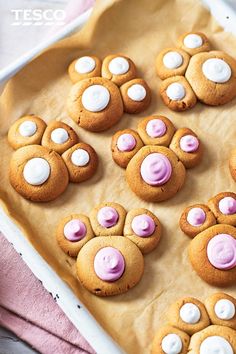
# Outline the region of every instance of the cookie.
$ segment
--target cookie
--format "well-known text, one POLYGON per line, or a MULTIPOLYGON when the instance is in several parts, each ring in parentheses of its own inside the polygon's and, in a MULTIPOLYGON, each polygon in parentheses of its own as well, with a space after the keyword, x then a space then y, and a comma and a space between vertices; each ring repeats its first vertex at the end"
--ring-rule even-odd
POLYGON ((174 196, 182 187, 185 181, 186 170, 183 164, 178 159, 174 152, 167 148, 162 146, 145 146, 139 150, 129 163, 126 170, 126 179, 130 187, 135 194, 142 199, 149 202, 158 202, 166 200, 174 196))
POLYGON ((142 208, 137 208, 139 209, 134 209, 128 212, 126 216, 124 228, 124 235, 137 245, 143 254, 147 254, 156 248, 159 243, 161 236, 162 229, 161 224, 159 220, 153 213, 146 209, 142 208))
POLYGON ((236 299, 233 297, 224 293, 217 293, 208 297, 205 301, 205 305, 209 315, 212 324, 217 325, 226 326, 236 330, 236 299))
POLYGON ((119 86, 123 85, 124 83, 133 79, 136 77, 136 69, 135 65, 131 59, 126 56, 122 55, 116 54, 114 55, 108 55, 108 56, 104 58, 102 65, 101 76, 105 78, 112 81, 114 83, 119 86))
POLYGON ((77 59, 72 61, 73 62, 69 65, 68 72, 69 76, 73 84, 74 83, 75 83, 82 80, 87 78, 98 77, 101 75, 101 61, 98 57, 94 56, 84 56, 77 59))
POLYGON ((156 334, 152 343, 152 345, 151 354, 187 354, 188 352, 188 348, 190 340, 190 339, 189 335, 182 331, 172 326, 167 325, 159 329, 156 334))
POLYGON ((93 147, 87 144, 83 143, 78 143, 63 153, 62 156, 68 170, 70 182, 79 183, 85 181, 89 179, 96 173, 98 165, 98 157, 96 152, 93 147))
POLYGON ((206 309, 203 303, 196 299, 191 297, 187 297, 179 300, 170 306, 168 313, 168 322, 171 326, 176 327, 192 336, 195 333, 200 331, 210 325, 210 321, 206 309))
POLYGON ((198 165, 201 161, 203 154, 203 148, 202 144, 200 140, 197 136, 191 129, 187 128, 181 128, 176 131, 173 137, 169 147, 171 150, 175 152, 175 153, 186 168, 192 168, 198 165))
POLYGON ((138 132, 141 138, 145 145, 159 145, 168 147, 170 143, 176 129, 175 128, 172 122, 166 117, 159 115, 153 115, 148 117, 147 117, 140 121, 138 125, 138 132))
POLYGON ((97 132, 108 129, 117 123, 121 118, 123 114, 123 104, 119 88, 111 81, 100 77, 94 77, 96 78, 85 79, 73 85, 68 96, 67 103, 67 109, 70 116, 78 125, 87 130, 97 132))
POLYGON ((193 107, 194 107, 197 102, 196 96, 188 82, 184 76, 175 76, 167 79, 161 82, 159 92, 164 103, 167 106, 174 111, 184 111, 193 107))
POLYGON ((124 106, 124 111, 131 114, 137 114, 147 109, 151 102, 151 91, 145 80, 138 78, 136 78, 123 84, 120 88, 124 106))
POLYGON ((23 147, 13 153, 10 163, 9 178, 12 186, 19 194, 25 198, 35 202, 47 202, 55 199, 64 192, 69 182, 68 171, 61 157, 54 151, 42 146, 34 145, 23 147))
POLYGON ((53 121, 48 124, 48 125, 43 135, 42 140, 42 146, 44 146, 55 151, 59 154, 61 155, 63 153, 68 149, 78 142, 78 137, 76 133, 73 129, 73 128, 68 125, 65 123, 58 121, 53 121))
POLYGON ((162 50, 157 57, 156 62, 156 71, 158 76, 163 80, 168 78, 172 76, 175 76, 184 75, 188 65, 190 57, 188 53, 185 51, 181 49, 177 48, 167 48, 163 50, 162 50))
POLYGON ((91 211, 90 215, 90 219, 93 230, 96 236, 114 236, 123 234, 123 229, 125 220, 126 212, 124 208, 120 204, 111 202, 106 202, 98 205, 91 211))
POLYGON ((10 128, 8 132, 8 141, 10 145, 13 149, 17 149, 22 147, 28 145, 40 144, 44 132, 47 126, 45 122, 41 118, 37 116, 32 114, 33 115, 27 115, 20 118, 15 122, 13 124, 10 128))
POLYGON ((76 265, 78 278, 83 286, 89 291, 99 296, 108 296, 121 294, 126 292, 137 284, 141 280, 144 269, 144 259, 141 252, 137 246, 127 238, 120 236, 113 237, 108 236, 104 237, 95 237, 86 244, 82 248, 78 255, 76 265))
POLYGON ((218 194, 212 198, 208 201, 208 205, 214 214, 216 218, 218 223, 225 224, 230 224, 228 225, 236 226, 236 194, 232 192, 223 192, 218 194))
POLYGON ((179 221, 179 225, 182 231, 188 236, 192 238, 193 238, 198 234, 203 231, 216 224, 216 219, 214 215, 210 209, 206 205, 202 204, 197 204, 190 206, 185 209, 182 214, 179 221))
POLYGON ((230 154, 229 165, 230 172, 234 180, 236 181, 236 149, 232 150, 230 154))
POLYGON ((231 101, 236 95, 236 60, 225 53, 220 51, 212 51, 196 54, 191 58, 185 76, 197 97, 200 101, 206 104, 215 106, 224 104, 231 101))
POLYGON ((210 44, 208 39, 205 34, 204 34, 200 32, 189 32, 180 36, 177 42, 178 47, 192 56, 198 53, 203 52, 208 52, 210 49, 210 44))
POLYGON ((61 220, 57 227, 56 233, 56 237, 58 244, 63 251, 65 253, 72 257, 77 257, 80 250, 88 241, 94 237, 94 234, 88 217, 84 215, 80 214, 73 214, 66 217, 61 220))
POLYGON ((126 168, 129 162, 134 155, 138 152, 141 147, 143 147, 143 143, 138 133, 135 131, 131 129, 120 130, 114 134, 112 138, 111 145, 112 157, 116 164, 123 168, 126 168))
POLYGON ((211 227, 197 235, 191 242, 189 246, 189 258, 192 265, 196 272, 203 280, 211 285, 222 287, 236 284, 236 228, 232 226, 223 224, 219 224, 211 227))

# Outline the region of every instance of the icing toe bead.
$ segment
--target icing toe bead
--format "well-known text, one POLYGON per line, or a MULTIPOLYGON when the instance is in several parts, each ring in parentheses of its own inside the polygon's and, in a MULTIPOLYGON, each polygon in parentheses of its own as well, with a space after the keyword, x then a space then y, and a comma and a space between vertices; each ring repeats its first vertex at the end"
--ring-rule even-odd
POLYGON ((169 51, 171 52, 166 53, 163 58, 163 62, 166 68, 167 67, 169 69, 175 69, 182 65, 183 61, 183 58, 180 53, 173 51, 169 51))
POLYGON ((78 73, 82 74, 86 74, 89 73, 95 69, 96 64, 95 60, 91 57, 87 56, 85 56, 78 59, 75 64, 75 69, 78 73))
POLYGON ((132 222, 131 226, 136 235, 140 236, 141 237, 147 237, 152 235, 155 230, 155 224, 153 220, 150 216, 143 214, 141 215, 135 216, 132 221, 132 222))
POLYGON ((199 141, 198 140, 195 136, 191 135, 184 135, 180 140, 180 146, 183 151, 189 153, 194 152, 198 149, 199 145, 199 141))
POLYGON ((188 35, 184 37, 184 45, 188 48, 193 49, 201 47, 203 43, 202 37, 200 35, 194 34, 188 34, 188 35))
POLYGON ((79 148, 78 147, 71 155, 71 160, 74 165, 80 167, 86 166, 89 162, 90 158, 89 154, 86 150, 79 148))
POLYGON ((182 344, 181 337, 176 334, 167 334, 169 335, 165 336, 162 340, 161 346, 164 353, 169 354, 177 354, 181 353, 183 345, 182 344))
POLYGON ((201 315, 201 313, 199 309, 195 304, 190 303, 186 303, 181 307, 180 312, 180 316, 183 321, 189 324, 195 324, 199 322, 201 315))
POLYGON ((117 280, 120 279, 124 271, 125 267, 125 262, 124 258, 120 252, 116 249, 112 247, 107 247, 100 249, 95 256, 94 261, 94 268, 95 272, 100 279, 105 281, 112 282, 117 280))
POLYGON ((138 78, 137 78, 124 83, 120 88, 124 106, 124 111, 131 114, 139 113, 145 110, 150 105, 151 99, 151 91, 145 80, 138 78))
POLYGON ((197 208, 193 208, 188 212, 187 216, 187 220, 189 224, 196 227, 200 226, 205 222, 206 218, 206 214, 203 209, 196 207, 197 208))
POLYGON ((119 75, 127 73, 127 72, 129 69, 129 64, 128 60, 122 57, 115 57, 110 61, 109 66, 108 66, 111 73, 115 75, 119 75))
POLYGON ((54 129, 51 133, 51 138, 54 143, 58 144, 62 144, 66 142, 69 138, 69 136, 66 130, 62 128, 58 128, 54 129))
POLYGON ((118 139, 117 140, 117 146, 119 150, 124 152, 127 151, 131 151, 135 148, 136 144, 136 141, 133 135, 131 134, 126 133, 121 135, 120 135, 118 139))
POLYGON ((73 60, 71 64, 69 65, 68 72, 72 83, 75 83, 88 78, 99 77, 101 74, 101 61, 98 57, 94 56, 84 56, 77 59, 73 60))
POLYGON ((214 310, 217 317, 222 320, 231 320, 235 315, 235 306, 232 301, 231 301, 227 299, 221 299, 217 301, 214 307, 214 310))
POLYGON ((68 240, 72 242, 76 242, 79 241, 85 237, 86 233, 86 228, 85 224, 78 219, 74 219, 65 224, 64 229, 64 235, 68 240))
POLYGON ((148 135, 152 138, 162 137, 166 132, 167 128, 165 123, 160 119, 151 119, 153 120, 149 120, 146 126, 146 131, 148 135))
POLYGON ((186 93, 184 86, 181 84, 176 82, 171 84, 167 87, 166 93, 169 98, 170 99, 176 101, 182 100, 185 97, 186 93))
POLYGON ((219 209, 221 212, 222 213, 226 215, 231 215, 236 213, 236 200, 232 197, 223 197, 219 202, 219 209))
POLYGON ((134 63, 131 59, 126 56, 116 55, 108 55, 108 56, 104 58, 102 65, 102 77, 106 78, 106 79, 110 80, 118 86, 120 86, 136 77, 136 67, 134 63))
POLYGON ((107 228, 114 226, 117 223, 119 216, 117 212, 114 208, 108 207, 102 207, 98 212, 97 218, 100 225, 107 228))
POLYGON ((34 121, 26 120, 21 123, 19 127, 19 133, 24 137, 30 137, 35 134, 37 130, 37 126, 35 122, 34 121))
POLYGON ((134 101, 138 101, 138 102, 143 100, 146 96, 146 91, 145 87, 139 84, 135 84, 131 86, 130 86, 127 92, 128 95, 130 99, 132 99, 134 101))

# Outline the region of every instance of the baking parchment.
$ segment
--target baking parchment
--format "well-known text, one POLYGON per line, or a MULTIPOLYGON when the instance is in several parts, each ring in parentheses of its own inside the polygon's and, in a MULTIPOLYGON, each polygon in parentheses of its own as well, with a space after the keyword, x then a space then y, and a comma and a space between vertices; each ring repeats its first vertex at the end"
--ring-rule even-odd
MULTIPOLYGON (((229 151, 235 145, 236 127, 236 100, 222 107, 209 107, 198 103, 195 108, 184 113, 174 113, 164 106, 158 93, 160 80, 156 77, 154 64, 156 55, 164 48, 174 46, 179 35, 190 30, 203 31, 210 39, 213 48, 227 51, 231 56, 236 56, 236 38, 223 31, 198 0, 99 0, 90 20, 81 32, 56 44, 34 60, 10 81, 1 97, 0 116, 0 156, 1 160, 0 177, 0 197, 13 219, 21 225, 27 238, 50 265, 68 284, 101 324, 124 349, 127 353, 144 354, 149 352, 150 344, 156 329, 164 323, 165 312, 170 304, 180 297, 187 295, 195 296, 201 299, 217 290, 200 280, 190 266, 187 255, 187 250, 190 240, 179 231, 178 220, 183 208, 194 203, 205 202, 216 193, 229 190, 236 191, 236 186, 229 173, 228 166, 229 151), (99 298, 91 294, 81 287, 75 276, 75 262, 61 251, 55 240, 55 228, 61 218, 71 213, 83 213, 88 214, 95 205, 104 201, 115 201, 128 208, 146 207, 153 211, 160 219, 164 227, 163 237, 157 249, 145 257, 145 272, 140 284, 126 294, 108 298, 99 298), (65 193, 55 201, 43 204, 32 203, 25 200, 16 193, 9 184, 8 175, 8 168, 12 150, 7 142, 7 132, 10 126, 18 117, 32 112, 48 122, 54 119, 61 120, 72 125, 82 140, 92 145, 96 150, 100 159, 100 166, 97 174, 89 181, 76 185, 70 184, 65 193), (110 143, 112 134, 118 130, 130 127, 136 128, 140 118, 155 113, 166 115, 179 127, 189 127, 197 133, 203 142, 205 149, 203 162, 197 167, 187 172, 187 179, 184 188, 171 200, 157 204, 147 203, 138 199, 129 189, 124 178, 124 171, 116 165, 111 158, 110 143), (65 102, 71 83, 67 74, 68 64, 75 58, 82 55, 93 54, 102 58, 111 53, 123 53, 131 57, 137 65, 140 76, 146 79, 152 90, 152 103, 148 110, 138 116, 125 114, 119 124, 105 133, 90 133, 81 129, 68 117, 65 106, 65 102)), ((226 290, 231 294, 236 295, 236 286, 226 290)))

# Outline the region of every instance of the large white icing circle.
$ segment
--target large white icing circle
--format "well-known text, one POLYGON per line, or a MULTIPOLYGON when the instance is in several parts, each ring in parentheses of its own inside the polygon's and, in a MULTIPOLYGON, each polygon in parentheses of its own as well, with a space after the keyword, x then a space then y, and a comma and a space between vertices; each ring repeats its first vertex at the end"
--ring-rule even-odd
POLYGON ((196 305, 192 303, 187 303, 183 305, 180 310, 180 318, 186 323, 190 324, 194 324, 198 323, 201 317, 201 313, 197 305, 196 305))
POLYGON ((137 84, 131 85, 128 89, 127 93, 128 97, 134 101, 142 101, 146 96, 146 90, 143 85, 137 84))
POLYGON ((37 126, 35 122, 29 120, 25 120, 27 121, 22 122, 19 127, 19 132, 21 136, 25 137, 29 137, 35 134, 37 130, 37 126))
POLYGON ((83 74, 85 74, 91 72, 95 69, 96 64, 95 60, 91 57, 87 56, 85 56, 78 59, 75 64, 75 69, 78 73, 83 74))
POLYGON ((161 346, 164 353, 169 354, 177 354, 181 353, 183 347, 181 338, 176 334, 167 334, 162 340, 161 346))
POLYGON ((190 48, 188 49, 193 49, 201 47, 203 44, 203 40, 201 36, 196 34, 188 34, 184 39, 184 43, 185 47, 190 48))
POLYGON ((208 59, 203 63, 202 68, 203 73, 207 79, 216 83, 223 83, 228 82, 232 74, 231 68, 228 63, 221 59, 217 58, 211 58, 209 59, 208 59))
POLYGON ((24 167, 23 172, 23 176, 27 183, 34 186, 42 185, 43 183, 47 181, 50 175, 50 171, 51 169, 49 164, 48 161, 42 158, 33 158, 29 160, 28 160, 24 167))
POLYGON ((108 67, 110 72, 115 75, 121 75, 127 73, 129 69, 129 64, 128 60, 122 57, 116 57, 111 60, 108 67))
POLYGON ((110 99, 110 94, 109 90, 105 87, 101 85, 97 84, 93 85, 92 85, 85 89, 82 95, 82 103, 85 109, 92 112, 97 112, 101 111, 106 108, 109 103, 110 99))
POLYGON ((86 150, 79 148, 74 151, 73 152, 71 156, 71 160, 74 165, 79 167, 83 167, 83 166, 87 165, 90 159, 89 153, 86 150))
POLYGON ((181 66, 183 62, 183 58, 181 54, 175 51, 170 51, 165 54, 163 58, 163 64, 169 69, 175 69, 181 66))
POLYGON ((69 135, 66 129, 62 128, 58 128, 54 129, 51 133, 51 139, 54 143, 58 144, 62 144, 66 142, 69 138, 69 135))
POLYGON ((185 89, 183 85, 177 82, 173 82, 175 83, 172 83, 167 87, 166 92, 167 96, 172 100, 176 101, 181 100, 185 97, 186 93, 185 89))
POLYGON ((235 315, 235 306, 233 302, 227 299, 221 299, 217 301, 214 307, 214 310, 216 315, 219 319, 226 320, 231 320, 235 315))
POLYGON ((210 336, 203 340, 203 341, 200 346, 200 354, 234 354, 233 348, 232 347, 230 343, 224 338, 220 336, 210 336))

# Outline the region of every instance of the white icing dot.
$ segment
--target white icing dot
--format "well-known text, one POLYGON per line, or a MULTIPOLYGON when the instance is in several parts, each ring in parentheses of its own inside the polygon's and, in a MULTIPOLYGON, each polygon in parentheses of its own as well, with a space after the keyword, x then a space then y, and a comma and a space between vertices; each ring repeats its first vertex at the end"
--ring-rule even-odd
POLYGON ((228 64, 228 63, 221 59, 216 58, 212 58, 207 60, 203 63, 202 68, 203 73, 207 79, 216 83, 223 83, 227 82, 230 78, 232 73, 231 68, 228 64))
POLYGON ((73 164, 79 167, 83 167, 83 166, 87 165, 90 159, 90 157, 87 151, 83 149, 79 148, 74 151, 71 156, 71 160, 73 164))
POLYGON ((188 48, 192 49, 201 47, 203 43, 203 41, 202 37, 196 34, 187 34, 189 35, 185 36, 184 41, 184 45, 188 48))
POLYGON ((220 299, 215 305, 214 310, 216 315, 219 319, 226 320, 231 320, 235 315, 235 306, 230 300, 226 299, 220 299))
POLYGON ((95 69, 96 63, 94 59, 88 56, 85 56, 78 59, 75 64, 75 69, 78 73, 83 74, 89 73, 95 69))
POLYGON ((146 90, 142 85, 138 84, 133 84, 135 85, 130 86, 127 92, 129 98, 135 101, 142 101, 146 96, 146 90))
POLYGON ((182 341, 180 337, 176 334, 167 334, 162 340, 161 346, 164 353, 169 354, 179 354, 182 350, 182 341))
POLYGON ((51 139, 54 143, 58 144, 62 144, 66 142, 69 138, 68 132, 63 128, 58 128, 54 129, 51 133, 51 139))
POLYGON ((122 57, 117 57, 113 59, 112 59, 109 64, 109 70, 112 74, 117 75, 125 74, 129 69, 129 64, 128 60, 122 57))
POLYGON ((186 93, 184 86, 181 84, 176 82, 171 84, 167 87, 166 92, 167 96, 172 100, 177 101, 183 99, 185 97, 186 93))
POLYGON ((198 323, 201 317, 201 313, 197 305, 196 305, 192 303, 187 303, 183 305, 180 310, 180 316, 182 320, 186 323, 190 324, 194 324, 198 323))
POLYGON ((169 69, 175 69, 181 66, 183 62, 183 58, 181 54, 175 51, 171 51, 167 53, 166 53, 163 58, 163 62, 166 68, 167 67, 169 69))
POLYGON ((85 89, 85 90, 82 95, 82 103, 85 109, 92 112, 97 112, 101 111, 106 108, 110 100, 110 93, 107 88, 101 85, 92 85, 85 89))
POLYGON ((23 172, 23 176, 27 183, 28 183, 35 186, 43 184, 49 178, 50 174, 50 166, 47 160, 46 160, 42 158, 33 158, 29 160, 28 160, 24 167, 23 172))
POLYGON ((234 354, 234 352, 230 343, 224 338, 220 336, 210 336, 203 340, 203 341, 200 346, 200 354, 234 354))
POLYGON ((37 130, 37 126, 35 122, 28 120, 23 122, 22 122, 19 127, 19 132, 21 136, 25 137, 29 137, 33 135, 34 135, 37 130))

